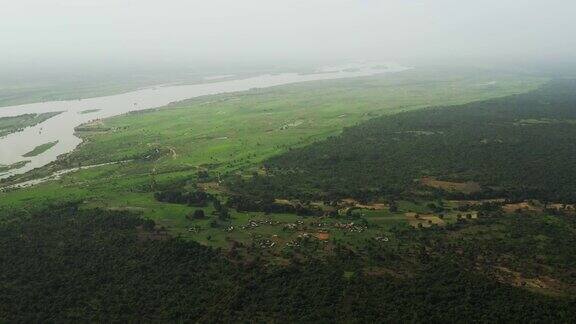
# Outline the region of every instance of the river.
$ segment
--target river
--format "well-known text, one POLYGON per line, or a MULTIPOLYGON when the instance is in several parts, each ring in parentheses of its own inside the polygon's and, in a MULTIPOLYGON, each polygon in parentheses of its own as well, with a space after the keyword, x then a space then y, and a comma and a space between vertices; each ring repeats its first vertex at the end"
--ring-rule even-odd
POLYGON ((40 113, 56 111, 64 112, 49 119, 40 124, 6 136, 0 139, 0 165, 9 165, 24 160, 31 160, 24 167, 0 173, 0 179, 23 173, 45 165, 57 159, 59 155, 72 151, 81 143, 81 139, 74 135, 74 128, 84 123, 97 119, 110 117, 133 111, 161 107, 173 102, 200 96, 248 90, 254 88, 262 88, 300 82, 365 76, 403 71, 407 68, 397 64, 389 63, 385 64, 366 64, 354 66, 324 68, 315 73, 309 74, 287 73, 263 75, 242 79, 217 81, 188 85, 155 86, 115 95, 76 100, 44 102, 5 107, 0 107, 0 117, 15 116, 30 113, 40 113), (59 141, 55 146, 43 153, 33 157, 21 157, 39 145, 55 141, 59 141), (82 113, 84 110, 99 110, 89 113, 82 113))

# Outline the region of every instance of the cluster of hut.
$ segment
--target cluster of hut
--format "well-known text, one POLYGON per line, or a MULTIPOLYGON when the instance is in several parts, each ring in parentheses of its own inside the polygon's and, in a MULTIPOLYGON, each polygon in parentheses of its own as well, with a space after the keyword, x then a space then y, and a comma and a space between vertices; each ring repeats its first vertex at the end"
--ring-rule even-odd
POLYGON ((247 224, 242 226, 241 228, 244 230, 249 229, 260 227, 261 225, 265 225, 274 226, 278 225, 281 223, 278 221, 273 221, 268 219, 262 220, 258 220, 250 219, 247 224))
POLYGON ((358 224, 353 223, 355 222, 346 223, 342 223, 338 222, 334 224, 335 229, 336 228, 341 229, 348 231, 348 232, 361 233, 368 229, 366 225, 358 224))

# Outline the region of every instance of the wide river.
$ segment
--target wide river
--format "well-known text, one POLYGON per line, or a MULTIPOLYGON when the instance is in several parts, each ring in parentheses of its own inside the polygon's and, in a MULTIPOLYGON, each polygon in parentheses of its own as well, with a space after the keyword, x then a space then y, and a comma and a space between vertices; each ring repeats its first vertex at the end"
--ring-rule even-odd
POLYGON ((131 111, 147 109, 164 106, 169 103, 199 96, 248 90, 254 88, 263 88, 299 82, 366 76, 377 74, 403 71, 408 68, 395 64, 356 65, 352 70, 349 66, 341 67, 324 68, 313 74, 284 73, 263 75, 242 79, 219 81, 213 78, 210 82, 188 85, 176 85, 151 87, 115 95, 77 100, 44 102, 5 107, 0 107, 0 117, 15 116, 30 113, 40 113, 58 111, 64 112, 40 124, 6 136, 0 139, 0 165, 9 165, 24 160, 31 160, 24 167, 0 174, 0 178, 22 173, 45 165, 55 160, 59 155, 70 152, 81 143, 81 139, 74 135, 74 128, 84 123, 94 120, 122 114, 131 111), (32 150, 39 145, 54 141, 58 141, 57 145, 37 156, 25 158, 21 156, 32 150), (85 113, 81 112, 97 108, 97 112, 85 113))

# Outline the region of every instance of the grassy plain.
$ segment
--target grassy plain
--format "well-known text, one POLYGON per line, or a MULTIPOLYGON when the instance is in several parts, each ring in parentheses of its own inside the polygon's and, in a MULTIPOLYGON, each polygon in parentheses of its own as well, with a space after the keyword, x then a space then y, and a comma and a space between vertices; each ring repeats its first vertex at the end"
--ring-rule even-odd
MULTIPOLYGON (((240 238, 250 234, 242 231, 225 232, 198 221, 204 229, 199 233, 189 232, 193 222, 184 218, 195 208, 155 201, 152 194, 155 190, 177 182, 193 183, 199 170, 207 170, 215 177, 237 173, 247 174, 258 171, 255 166, 268 157, 336 135, 343 129, 377 116, 441 105, 458 104, 529 91, 543 83, 543 79, 489 71, 469 70, 457 70, 445 71, 421 69, 396 74, 350 79, 310 82, 222 95, 202 97, 180 102, 158 109, 119 116, 103 121, 101 131, 79 132, 86 140, 79 148, 51 166, 55 168, 127 160, 132 162, 83 170, 66 175, 60 180, 29 188, 0 193, 0 214, 12 214, 24 209, 29 210, 56 203, 74 200, 83 202, 83 206, 116 209, 130 209, 139 211, 173 233, 215 246, 222 246, 230 235, 240 238)), ((376 225, 404 226, 408 223, 402 213, 407 211, 424 212, 425 207, 419 205, 414 208, 400 206, 400 214, 391 214, 386 210, 369 213, 368 219, 376 225)), ((241 226, 253 218, 264 217, 257 213, 233 213, 231 226, 241 226)), ((270 236, 273 232, 285 241, 292 237, 275 229, 271 232, 259 228, 270 236)), ((279 215, 292 223, 299 216, 279 215)), ((343 238, 348 236, 336 231, 331 237, 343 238)), ((374 227, 374 235, 383 228, 374 227)))

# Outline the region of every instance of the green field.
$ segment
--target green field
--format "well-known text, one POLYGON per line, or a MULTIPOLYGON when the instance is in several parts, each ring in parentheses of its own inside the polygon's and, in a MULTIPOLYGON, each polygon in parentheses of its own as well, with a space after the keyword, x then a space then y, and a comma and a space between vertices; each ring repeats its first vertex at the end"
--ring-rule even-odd
MULTIPOLYGON (((239 171, 246 172, 267 158, 338 134, 345 128, 378 116, 439 105, 457 104, 528 91, 543 83, 543 79, 489 71, 473 70, 455 70, 445 71, 422 69, 387 75, 360 78, 312 82, 192 99, 160 109, 134 113, 105 120, 101 126, 83 134, 85 142, 76 150, 44 170, 50 170, 115 161, 128 160, 132 162, 83 170, 64 176, 61 180, 2 194, 0 210, 16 211, 24 206, 28 209, 40 208, 45 205, 74 200, 83 200, 86 206, 113 208, 135 208, 175 233, 185 234, 189 227, 184 218, 191 208, 161 203, 154 200, 152 194, 155 190, 176 183, 189 181, 194 182, 198 171, 207 169, 211 177, 231 175, 239 171)), ((23 177, 44 175, 46 171, 38 170, 23 177)))

